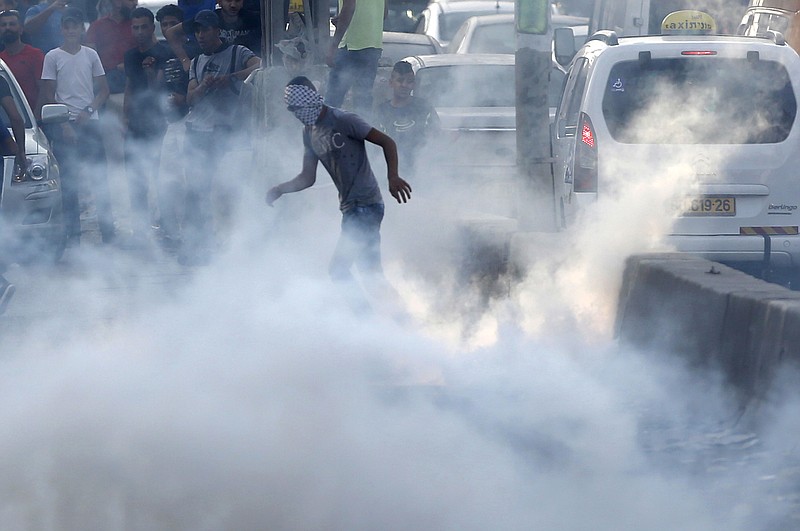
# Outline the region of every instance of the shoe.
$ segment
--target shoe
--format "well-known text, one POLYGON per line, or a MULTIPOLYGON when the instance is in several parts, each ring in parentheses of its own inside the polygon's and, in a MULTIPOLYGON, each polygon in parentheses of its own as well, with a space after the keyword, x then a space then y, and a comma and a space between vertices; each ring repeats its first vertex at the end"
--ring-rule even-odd
POLYGON ((3 314, 7 308, 10 301, 14 294, 16 289, 14 285, 2 279, 0 282, 0 314, 3 314))

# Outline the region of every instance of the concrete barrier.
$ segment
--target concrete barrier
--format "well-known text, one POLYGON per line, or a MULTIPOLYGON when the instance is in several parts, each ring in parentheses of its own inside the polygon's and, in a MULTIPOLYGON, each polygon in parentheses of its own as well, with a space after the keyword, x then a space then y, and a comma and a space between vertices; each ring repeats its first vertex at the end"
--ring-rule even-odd
POLYGON ((764 395, 778 369, 800 362, 800 293, 755 278, 720 264, 679 254, 644 254, 630 257, 627 261, 620 294, 615 332, 623 344, 682 355, 694 366, 718 370, 748 398, 764 395))

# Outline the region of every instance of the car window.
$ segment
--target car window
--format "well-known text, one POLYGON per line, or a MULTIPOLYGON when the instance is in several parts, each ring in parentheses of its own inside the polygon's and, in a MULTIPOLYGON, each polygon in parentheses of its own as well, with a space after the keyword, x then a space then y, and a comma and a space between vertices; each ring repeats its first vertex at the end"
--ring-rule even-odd
POLYGON ((782 142, 788 136, 796 117, 797 103, 788 73, 783 65, 775 61, 703 57, 681 57, 646 61, 626 61, 615 64, 606 82, 602 104, 605 121, 613 138, 621 143, 684 144, 753 144, 782 142))
POLYGON ((790 21, 789 17, 781 14, 763 13, 753 13, 750 17, 748 24, 745 28, 743 34, 749 36, 756 36, 764 34, 768 30, 776 31, 786 35, 788 32, 790 21))
POLYGON ((588 61, 584 58, 578 58, 570 71, 566 83, 561 103, 558 111, 559 131, 565 131, 570 136, 574 135, 574 131, 577 125, 583 93, 588 75, 588 61))
MULTIPOLYGON (((21 95, 15 88, 8 74, 4 72, 0 72, 0 76, 7 82, 16 106, 25 123, 25 128, 32 128, 32 122, 30 117, 22 104, 21 95)), ((6 127, 10 127, 10 121, 4 109, 0 105, 0 119, 5 126, 6 127)))
POLYGON ((384 42, 382 50, 381 59, 385 62, 393 63, 409 56, 435 54, 436 50, 432 44, 420 43, 392 43, 384 42))
POLYGON ((515 53, 516 49, 516 40, 514 24, 513 22, 506 24, 490 24, 478 25, 473 33, 468 52, 471 53, 515 53))
POLYGON ((515 73, 514 64, 508 65, 457 65, 422 68, 417 73, 417 84, 415 95, 428 99, 434 107, 515 107, 515 73))
POLYGON ((415 33, 422 34, 426 33, 426 25, 427 18, 426 13, 422 13, 419 17, 416 26, 415 33))
POLYGON ((449 42, 464 22, 470 17, 475 16, 509 12, 509 10, 499 8, 493 11, 450 12, 441 14, 439 18, 439 25, 440 41, 449 42))
POLYGON ((449 43, 447 51, 453 53, 455 52, 464 40, 469 26, 465 23, 461 25, 451 41, 449 43))
POLYGON ((557 68, 553 68, 550 73, 550 77, 548 83, 548 107, 557 107, 563 91, 566 76, 562 71, 557 68))
POLYGON ((426 7, 427 2, 423 1, 395 2, 389 2, 387 6, 387 15, 384 21, 384 31, 411 32, 415 32, 415 22, 421 11, 426 7))

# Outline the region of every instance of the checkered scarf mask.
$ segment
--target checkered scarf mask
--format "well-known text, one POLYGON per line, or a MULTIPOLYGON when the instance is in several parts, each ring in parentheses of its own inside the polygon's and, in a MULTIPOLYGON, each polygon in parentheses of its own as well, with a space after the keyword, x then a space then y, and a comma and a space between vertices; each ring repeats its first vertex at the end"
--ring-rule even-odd
POLYGON ((319 117, 321 113, 323 105, 323 97, 316 91, 304 85, 288 85, 285 89, 284 98, 289 110, 304 124, 308 126, 314 125, 319 117))

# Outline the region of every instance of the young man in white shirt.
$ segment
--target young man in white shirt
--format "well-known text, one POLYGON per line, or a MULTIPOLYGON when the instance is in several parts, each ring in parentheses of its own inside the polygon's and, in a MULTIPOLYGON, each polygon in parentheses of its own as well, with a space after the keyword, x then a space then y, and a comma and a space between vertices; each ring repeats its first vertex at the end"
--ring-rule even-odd
POLYGON ((63 103, 69 108, 69 121, 48 129, 48 134, 53 144, 54 153, 60 165, 63 194, 63 207, 69 245, 77 245, 80 240, 79 180, 86 174, 90 179, 88 189, 93 193, 99 226, 103 242, 110 243, 115 236, 104 150, 97 111, 108 100, 109 92, 104 71, 97 52, 81 44, 84 28, 83 14, 78 8, 70 7, 63 11, 60 21, 64 43, 46 54, 42 74, 42 103, 63 103))

